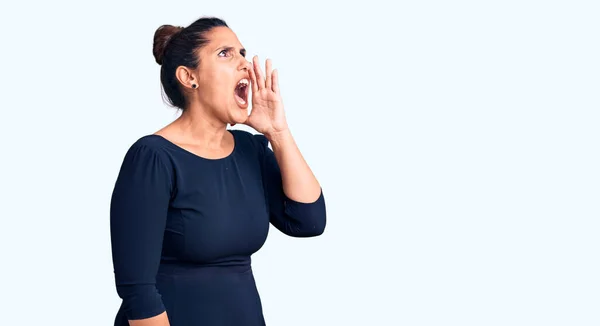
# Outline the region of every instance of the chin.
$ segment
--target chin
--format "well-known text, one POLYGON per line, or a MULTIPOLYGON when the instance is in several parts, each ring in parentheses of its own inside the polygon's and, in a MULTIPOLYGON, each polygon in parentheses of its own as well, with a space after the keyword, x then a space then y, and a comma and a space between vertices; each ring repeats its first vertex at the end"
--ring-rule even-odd
POLYGON ((248 117, 248 109, 243 109, 239 108, 237 105, 231 108, 229 119, 231 124, 240 124, 245 123, 248 117))

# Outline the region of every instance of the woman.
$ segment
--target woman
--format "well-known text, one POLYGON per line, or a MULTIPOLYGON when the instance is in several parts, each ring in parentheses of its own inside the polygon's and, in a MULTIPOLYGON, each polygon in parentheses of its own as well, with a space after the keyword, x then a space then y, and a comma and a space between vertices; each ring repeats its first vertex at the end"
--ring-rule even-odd
POLYGON ((271 60, 266 60, 266 72, 262 72, 257 56, 250 64, 245 58, 245 51, 236 36, 221 19, 201 18, 187 27, 162 26, 155 32, 153 53, 161 69, 161 83, 170 103, 183 111, 180 117, 155 133, 139 138, 126 153, 111 197, 111 240, 117 292, 123 300, 114 325, 151 326, 165 325, 242 326, 265 325, 260 300, 251 269, 251 255, 261 247, 266 239, 270 223, 283 233, 295 237, 309 237, 323 234, 326 222, 326 209, 321 187, 300 153, 287 124, 280 95, 276 70, 271 71, 271 60), (226 128, 237 123, 247 124, 259 134, 226 128), (252 91, 252 113, 248 114, 250 86, 252 91))

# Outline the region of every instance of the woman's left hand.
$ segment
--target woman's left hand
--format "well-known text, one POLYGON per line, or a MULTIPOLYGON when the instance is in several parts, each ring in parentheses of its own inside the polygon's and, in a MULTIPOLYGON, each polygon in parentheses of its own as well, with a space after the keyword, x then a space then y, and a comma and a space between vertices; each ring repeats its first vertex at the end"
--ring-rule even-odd
POLYGON ((259 132, 267 136, 279 133, 287 130, 288 128, 278 83, 278 71, 271 69, 271 59, 266 59, 266 76, 262 71, 257 56, 254 56, 250 73, 252 92, 252 111, 245 123, 259 132))

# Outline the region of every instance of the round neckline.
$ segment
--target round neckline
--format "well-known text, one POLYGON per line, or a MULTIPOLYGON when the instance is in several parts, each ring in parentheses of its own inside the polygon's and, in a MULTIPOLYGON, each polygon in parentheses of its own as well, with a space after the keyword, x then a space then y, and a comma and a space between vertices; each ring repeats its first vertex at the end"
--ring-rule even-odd
POLYGON ((165 142, 176 149, 184 152, 196 158, 207 161, 212 161, 214 162, 223 161, 233 157, 237 150, 238 144, 235 133, 230 128, 226 130, 231 133, 233 138, 234 145, 232 151, 227 155, 223 157, 219 158, 209 158, 201 156, 186 149, 178 145, 161 135, 155 134, 151 134, 148 136, 153 136, 163 140, 165 142))

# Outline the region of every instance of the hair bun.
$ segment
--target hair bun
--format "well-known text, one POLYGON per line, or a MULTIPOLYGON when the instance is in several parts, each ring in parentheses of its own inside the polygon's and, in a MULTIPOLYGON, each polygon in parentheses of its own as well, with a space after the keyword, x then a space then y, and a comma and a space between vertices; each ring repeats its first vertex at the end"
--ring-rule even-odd
POLYGON ((171 25, 161 25, 156 31, 154 35, 153 52, 156 62, 160 65, 162 65, 164 56, 165 49, 171 39, 185 28, 171 25))

